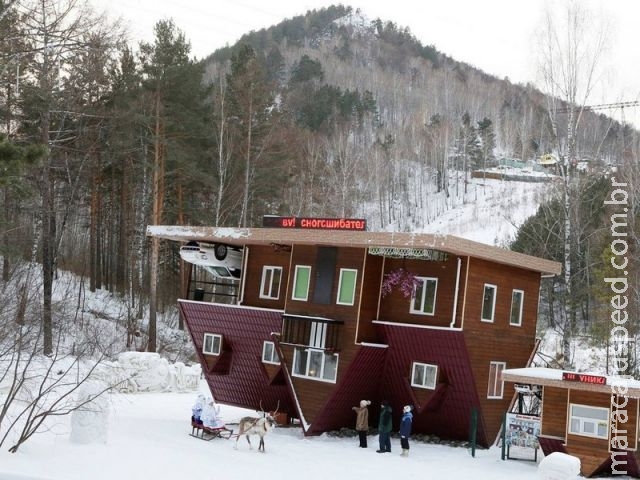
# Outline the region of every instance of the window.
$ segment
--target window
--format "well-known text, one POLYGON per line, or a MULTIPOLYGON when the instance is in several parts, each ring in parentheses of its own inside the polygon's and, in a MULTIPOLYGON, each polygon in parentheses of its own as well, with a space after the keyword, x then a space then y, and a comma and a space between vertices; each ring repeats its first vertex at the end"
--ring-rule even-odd
POLYGON ((309 346, 316 348, 323 349, 325 346, 326 341, 327 325, 326 323, 318 322, 312 322, 310 331, 309 346))
POLYGON ((499 399, 503 398, 503 390, 504 384, 501 378, 502 371, 506 368, 506 362, 498 362, 492 361, 490 363, 490 367, 488 385, 488 391, 487 398, 492 399, 499 399))
POLYGON ((524 291, 516 289, 512 290, 512 299, 510 315, 510 325, 517 326, 521 326, 522 322, 523 300, 524 295, 524 291))
POLYGON ((434 315, 437 285, 437 278, 423 277, 415 277, 420 283, 414 286, 411 303, 410 313, 426 315, 434 315))
POLYGON ((294 300, 307 301, 308 297, 311 270, 311 266, 305 266, 297 265, 295 269, 295 274, 294 279, 292 299, 294 300))
POLYGON ((609 408, 592 407, 584 405, 574 404, 570 404, 569 433, 577 435, 606 439, 608 438, 609 412, 609 408))
POLYGON ((281 364, 273 342, 268 341, 264 341, 263 343, 262 362, 270 364, 281 364))
POLYGON ((268 266, 264 266, 262 276, 260 291, 260 298, 277 300, 279 297, 279 293, 282 274, 282 267, 268 266))
POLYGON ((481 320, 487 322, 494 322, 494 315, 496 298, 496 294, 497 286, 489 284, 485 284, 484 288, 481 320))
POLYGON ((435 389, 437 381, 437 367, 436 365, 413 362, 412 368, 411 385, 415 387, 431 389, 435 389))
POLYGON ((346 305, 353 305, 355 300, 356 281, 357 275, 357 270, 351 269, 340 269, 340 274, 338 290, 337 304, 346 305))
POLYGON ((326 353, 322 350, 307 348, 296 348, 294 351, 293 368, 293 376, 304 377, 322 381, 332 382, 336 381, 337 374, 338 354, 326 353))
POLYGON ((218 355, 220 354, 222 341, 222 336, 217 334, 205 333, 203 343, 203 348, 202 352, 205 354, 218 355))

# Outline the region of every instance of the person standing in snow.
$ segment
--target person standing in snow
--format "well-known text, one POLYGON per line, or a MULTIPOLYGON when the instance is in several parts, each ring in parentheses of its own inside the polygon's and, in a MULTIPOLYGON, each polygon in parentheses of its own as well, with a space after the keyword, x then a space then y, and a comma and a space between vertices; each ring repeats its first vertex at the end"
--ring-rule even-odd
POLYGON ((401 444, 402 452, 400 456, 407 457, 409 453, 409 437, 411 433, 412 425, 412 420, 413 416, 411 411, 413 407, 406 405, 403 409, 403 414, 401 419, 400 428, 400 432, 401 444))
POLYGON ((362 448, 367 448, 367 435, 369 426, 368 423, 368 406, 372 403, 367 400, 361 400, 359 408, 355 406, 351 408, 357 413, 356 422, 356 431, 358 432, 360 444, 359 447, 362 448))
POLYGON ((379 435, 379 449, 376 453, 382 453, 391 452, 390 434, 392 427, 392 409, 387 400, 383 400, 381 404, 381 408, 378 427, 379 435))

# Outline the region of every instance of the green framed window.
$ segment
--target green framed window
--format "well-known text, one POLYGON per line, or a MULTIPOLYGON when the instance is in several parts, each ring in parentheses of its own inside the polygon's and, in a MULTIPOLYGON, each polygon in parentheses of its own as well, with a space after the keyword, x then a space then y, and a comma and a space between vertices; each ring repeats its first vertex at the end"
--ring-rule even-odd
POLYGON ((311 266, 297 265, 295 268, 292 297, 293 300, 306 301, 308 300, 310 282, 311 272, 311 266))
POLYGON ((357 274, 357 270, 353 269, 344 269, 340 269, 340 273, 338 289, 337 304, 344 305, 354 305, 355 297, 357 274))

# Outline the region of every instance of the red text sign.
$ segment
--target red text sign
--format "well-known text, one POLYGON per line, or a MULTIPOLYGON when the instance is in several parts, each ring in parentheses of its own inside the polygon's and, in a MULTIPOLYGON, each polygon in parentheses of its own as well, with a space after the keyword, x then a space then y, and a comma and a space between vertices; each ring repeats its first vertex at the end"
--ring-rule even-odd
POLYGON ((571 372, 563 372, 562 380, 578 382, 583 383, 595 384, 606 385, 606 377, 602 376, 571 372))
POLYGON ((267 216, 263 216, 263 227, 276 228, 318 229, 321 230, 339 230, 362 231, 366 230, 366 219, 323 218, 291 217, 267 216))

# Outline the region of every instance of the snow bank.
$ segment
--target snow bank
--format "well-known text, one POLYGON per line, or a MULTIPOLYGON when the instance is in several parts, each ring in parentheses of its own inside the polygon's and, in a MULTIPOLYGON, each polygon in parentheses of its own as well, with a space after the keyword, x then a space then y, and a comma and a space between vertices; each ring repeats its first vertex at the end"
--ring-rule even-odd
POLYGON ((581 464, 579 458, 559 452, 555 452, 543 458, 538 467, 538 480, 575 480, 579 478, 581 464))
POLYGON ((201 375, 201 366, 198 364, 191 366, 178 362, 172 364, 158 354, 150 352, 123 352, 118 357, 117 362, 106 362, 100 366, 98 376, 104 381, 111 385, 115 385, 115 389, 122 393, 157 392, 177 392, 194 391, 198 389, 199 382, 201 375))
POLYGON ((110 405, 106 395, 96 396, 104 392, 107 386, 104 382, 96 381, 90 381, 83 384, 78 394, 77 403, 80 406, 72 412, 70 440, 74 443, 82 444, 95 443, 106 443, 108 430, 110 405))

